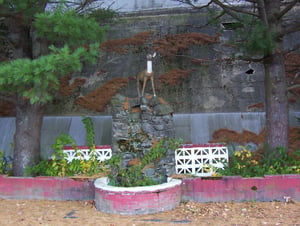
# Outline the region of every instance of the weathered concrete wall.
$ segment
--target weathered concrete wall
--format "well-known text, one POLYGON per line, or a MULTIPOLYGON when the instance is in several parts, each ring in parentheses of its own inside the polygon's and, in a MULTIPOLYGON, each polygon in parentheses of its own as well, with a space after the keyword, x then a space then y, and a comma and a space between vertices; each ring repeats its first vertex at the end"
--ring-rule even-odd
POLYGON ((239 176, 226 176, 219 180, 196 178, 189 178, 183 179, 182 183, 178 188, 177 186, 170 189, 157 189, 152 192, 141 191, 139 187, 131 188, 135 192, 123 192, 126 188, 114 187, 111 192, 95 188, 93 181, 75 181, 69 178, 49 177, 24 178, 20 177, 7 177, 0 174, 0 198, 9 199, 26 199, 59 200, 96 200, 96 205, 97 209, 105 212, 116 213, 137 214, 154 212, 174 208, 180 201, 211 202, 228 202, 233 201, 237 202, 248 201, 274 201, 272 200, 286 202, 285 197, 289 197, 300 202, 300 175, 269 175, 264 177, 248 178, 243 178, 239 176), (117 204, 113 206, 107 204, 117 204), (147 201, 146 203, 140 201, 147 201))
POLYGON ((0 198, 7 199, 31 199, 54 200, 94 200, 95 195, 94 180, 78 181, 70 178, 58 177, 8 177, 0 174, 0 198))
MULTIPOLYGON (((102 0, 104 1, 100 4, 105 7, 109 7, 110 9, 115 10, 119 12, 129 12, 145 10, 153 10, 170 8, 179 7, 185 7, 185 5, 181 4, 181 3, 170 0, 163 0, 165 1, 157 0, 114 0, 113 2, 110 0, 102 0)), ((202 0, 201 2, 207 2, 206 0, 202 0)))
MULTIPOLYGON (((238 112, 261 111, 265 111, 264 104, 265 95, 264 86, 264 69, 262 65, 258 63, 251 63, 244 61, 221 61, 219 60, 231 57, 232 50, 223 44, 232 36, 232 31, 226 31, 219 38, 220 42, 207 46, 200 46, 194 45, 186 52, 170 61, 159 55, 153 60, 153 68, 155 72, 155 79, 158 96, 163 98, 171 104, 175 113, 225 112, 238 112), (159 76, 175 68, 178 68, 192 71, 181 83, 174 86, 164 84, 157 81, 159 76), (191 62, 191 58, 197 59, 204 58, 208 59, 209 65, 203 66, 198 65, 191 62)), ((79 106, 73 102, 80 96, 84 96, 93 90, 101 86, 111 79, 119 77, 129 79, 128 83, 118 92, 124 96, 137 97, 135 75, 146 67, 146 62, 145 57, 147 53, 153 51, 153 41, 162 38, 169 34, 188 33, 194 32, 212 35, 216 34, 218 27, 203 26, 207 23, 208 17, 207 13, 197 13, 193 12, 187 13, 161 13, 157 15, 153 13, 128 16, 122 16, 110 23, 110 29, 107 36, 107 40, 129 38, 141 32, 150 31, 154 32, 148 44, 144 45, 139 49, 129 51, 125 54, 121 54, 114 52, 104 52, 101 58, 96 66, 88 66, 79 77, 83 77, 88 80, 85 85, 69 99, 64 99, 60 108, 57 101, 55 106, 51 106, 48 111, 49 114, 65 114, 69 115, 81 113, 94 113, 79 106)), ((300 100, 296 97, 296 101, 290 104, 290 110, 300 110, 300 100)), ((103 112, 97 112, 97 114, 111 114, 109 103, 103 112)), ((288 40, 295 42, 295 37, 288 37, 288 40)), ((146 91, 152 93, 149 85, 146 91)), ((104 94, 99 99, 108 97, 104 94)))
MULTIPOLYGON (((41 140, 40 142, 41 154, 43 158, 50 158, 51 154, 53 153, 53 149, 51 147, 54 143, 57 137, 62 134, 67 134, 71 135, 78 145, 86 145, 86 131, 82 122, 82 117, 78 116, 73 116, 69 117, 65 116, 49 116, 43 118, 43 124, 41 132, 41 140)), ((12 157, 13 155, 13 139, 15 131, 15 118, 11 117, 0 117, 0 151, 3 151, 4 155, 12 157)), ((95 135, 95 143, 104 145, 107 144, 111 145, 111 121, 112 121, 110 116, 93 116, 92 119, 94 123, 95 135)))
POLYGON ((280 201, 286 201, 284 197, 291 197, 296 200, 299 200, 300 196, 300 175, 267 175, 263 177, 247 178, 243 178, 239 176, 234 176, 224 177, 220 180, 210 180, 212 179, 205 180, 201 178, 191 179, 184 179, 182 186, 182 201, 209 202, 228 202, 232 201, 239 202, 255 200, 258 201, 271 201, 275 200, 280 201))
MULTIPOLYGON (((212 139, 213 132, 221 128, 227 128, 239 132, 246 130, 259 134, 264 127, 265 123, 265 114, 262 112, 236 112, 234 113, 212 113, 190 114, 174 114, 175 137, 182 138, 184 142, 201 143, 205 143, 212 139)), ((41 147, 41 153, 44 158, 50 157, 53 152, 51 146, 56 138, 62 133, 70 134, 76 141, 78 145, 85 145, 85 129, 80 116, 64 117, 61 116, 57 117, 50 116, 52 117, 44 117, 42 132, 41 147)), ((5 156, 13 157, 13 138, 15 130, 15 119, 10 117, 0 118, 0 150, 3 151, 5 156)), ((112 117, 108 116, 91 116, 95 124, 95 141, 97 145, 103 145, 112 144, 112 117)), ((290 126, 299 126, 299 123, 295 117, 300 117, 300 111, 290 113, 289 120, 290 126)))

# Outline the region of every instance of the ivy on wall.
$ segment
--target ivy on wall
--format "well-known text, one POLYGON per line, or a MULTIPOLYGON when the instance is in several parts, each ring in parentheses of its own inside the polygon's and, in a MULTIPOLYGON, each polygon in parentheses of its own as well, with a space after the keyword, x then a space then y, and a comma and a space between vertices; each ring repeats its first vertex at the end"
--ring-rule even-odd
POLYGON ((154 33, 150 31, 145 31, 147 32, 142 32, 138 33, 132 37, 128 38, 120 39, 109 40, 105 42, 102 43, 100 47, 101 49, 107 52, 115 52, 121 55, 123 55, 129 52, 135 52, 140 50, 143 45, 145 45, 152 35, 154 33))
POLYGON ((184 54, 191 46, 196 45, 206 45, 213 44, 217 42, 220 35, 220 34, 214 35, 216 36, 211 36, 207 34, 199 33, 179 33, 181 34, 167 35, 161 39, 156 40, 153 42, 154 48, 154 50, 158 53, 163 57, 170 60, 174 58, 177 55, 184 54))
POLYGON ((97 112, 103 112, 113 96, 118 92, 118 90, 125 86, 128 82, 128 78, 115 78, 108 81, 104 84, 98 88, 93 91, 82 97, 77 98, 75 102, 77 104, 84 108, 97 112))
POLYGON ((158 81, 171 86, 176 86, 181 84, 191 72, 190 70, 185 70, 177 68, 170 70, 163 74, 158 77, 158 81))
POLYGON ((73 82, 70 82, 70 81, 72 77, 69 74, 68 76, 64 76, 64 77, 60 79, 59 89, 59 93, 64 96, 68 96, 72 94, 73 93, 75 89, 81 86, 85 83, 85 79, 80 78, 76 78, 73 82))

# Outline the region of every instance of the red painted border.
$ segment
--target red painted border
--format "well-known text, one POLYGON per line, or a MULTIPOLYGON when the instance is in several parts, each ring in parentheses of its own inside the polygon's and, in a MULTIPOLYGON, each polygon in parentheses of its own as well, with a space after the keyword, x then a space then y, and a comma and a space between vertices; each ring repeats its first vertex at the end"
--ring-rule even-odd
MULTIPOLYGON (((75 148, 80 150, 83 149, 90 149, 90 147, 88 146, 74 146, 76 147, 68 146, 64 146, 64 148, 62 149, 67 150, 74 150, 75 148)), ((95 146, 95 149, 111 149, 111 146, 109 145, 99 145, 95 146)))
MULTIPOLYGON (((300 201, 300 174, 295 175, 272 175, 263 177, 251 178, 243 178, 239 176, 227 176, 218 180, 199 178, 184 178, 181 187, 181 198, 179 200, 184 201, 207 202, 220 202, 235 201, 237 202, 254 200, 259 201, 274 201, 272 200, 285 201, 284 197, 290 197, 291 199, 300 201)), ((36 199, 59 200, 95 200, 95 195, 94 180, 78 181, 70 178, 52 177, 11 177, 0 175, 0 198, 7 199, 36 199)), ((117 208, 121 209, 130 202, 132 209, 139 201, 142 197, 137 198, 133 195, 123 198, 121 194, 117 194, 118 198, 114 201, 119 204, 117 208)), ((160 207, 153 203, 158 199, 153 198, 148 199, 149 204, 147 204, 151 209, 160 207)), ((160 203, 166 202, 165 200, 174 198, 172 193, 165 192, 166 197, 161 199, 160 203)), ((107 197, 111 194, 107 193, 104 197, 107 197)), ((106 191, 99 191, 104 193, 106 191)))
POLYGON ((0 175, 0 198, 9 199, 35 199, 58 200, 94 200, 94 181, 77 181, 73 179, 69 178, 57 177, 9 177, 0 175))
POLYGON ((186 144, 180 145, 179 149, 180 148, 195 148, 199 147, 201 148, 205 147, 203 148, 208 147, 223 147, 227 145, 220 143, 203 143, 201 144, 186 144))
MULTIPOLYGON (((100 211, 108 213, 127 215, 149 214, 164 211, 170 210, 176 207, 181 201, 181 180, 173 180, 173 182, 157 185, 152 186, 144 187, 136 187, 132 188, 120 187, 118 191, 115 187, 111 186, 107 186, 103 187, 98 182, 96 179, 95 186, 95 200, 96 208, 100 211)), ((103 180, 103 178, 99 180, 103 180)))
POLYGON ((184 179, 182 185, 182 201, 187 201, 189 200, 197 202, 220 202, 235 201, 237 202, 254 200, 259 201, 274 201, 272 200, 284 201, 284 196, 288 196, 295 200, 300 200, 300 174, 295 175, 272 175, 263 177, 249 178, 243 178, 239 176, 233 176, 223 177, 222 179, 218 180, 198 178, 188 179, 184 179))

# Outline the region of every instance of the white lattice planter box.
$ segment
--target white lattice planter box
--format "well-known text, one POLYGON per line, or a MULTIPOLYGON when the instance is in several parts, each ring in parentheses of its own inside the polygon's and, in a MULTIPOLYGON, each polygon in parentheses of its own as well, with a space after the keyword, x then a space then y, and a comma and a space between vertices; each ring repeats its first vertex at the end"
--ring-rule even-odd
MULTIPOLYGON (((65 146, 63 151, 66 155, 65 159, 66 158, 68 162, 70 162, 75 159, 75 160, 80 159, 85 160, 89 160, 91 157, 91 151, 89 147, 87 146, 76 146, 75 148, 70 146, 65 146)), ((100 146, 95 146, 95 152, 97 159, 98 160, 102 162, 103 161, 110 159, 112 156, 112 150, 110 145, 102 145, 100 146)))
POLYGON ((177 174, 190 174, 198 176, 211 176, 215 172, 215 168, 224 168, 224 162, 228 162, 228 151, 227 147, 222 144, 208 144, 189 144, 181 145, 175 152, 175 168, 177 174))

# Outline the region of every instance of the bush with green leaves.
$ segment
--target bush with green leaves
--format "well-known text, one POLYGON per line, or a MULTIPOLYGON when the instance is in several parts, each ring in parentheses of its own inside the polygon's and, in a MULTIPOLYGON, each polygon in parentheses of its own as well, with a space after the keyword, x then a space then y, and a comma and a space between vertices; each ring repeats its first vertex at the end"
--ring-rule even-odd
POLYGON ((82 122, 83 122, 86 132, 86 140, 87 144, 90 148, 91 149, 95 149, 95 134, 94 125, 92 119, 89 117, 83 116, 82 122))
POLYGON ((80 156, 76 147, 77 145, 75 141, 70 135, 66 134, 62 134, 56 138, 55 143, 51 146, 54 151, 50 159, 41 161, 37 164, 32 167, 27 168, 26 171, 28 175, 43 176, 72 176, 81 175, 90 176, 98 174, 104 172, 106 168, 104 162, 99 162, 95 150, 94 135, 95 135, 93 123, 92 118, 84 116, 82 120, 86 130, 86 138, 88 145, 90 149, 90 160, 78 159, 74 159, 69 162, 66 158, 66 153, 64 153, 64 147, 68 145, 74 148, 78 155, 80 156))
POLYGON ((218 173, 225 176, 239 175, 243 177, 254 177, 267 175, 286 174, 300 174, 300 150, 294 151, 293 153, 289 153, 283 148, 278 148, 274 151, 264 151, 264 154, 260 154, 256 152, 253 152, 247 149, 247 147, 241 147, 241 149, 233 152, 230 156, 229 163, 225 163, 224 169, 219 169, 218 173))
POLYGON ((122 158, 122 154, 118 154, 113 156, 108 162, 109 167, 111 171, 108 173, 109 185, 122 187, 126 187, 145 186, 158 184, 158 182, 143 174, 143 170, 148 164, 153 164, 163 158, 166 154, 168 150, 175 150, 182 144, 181 140, 169 138, 164 138, 166 139, 162 139, 156 144, 147 152, 142 156, 139 164, 134 166, 124 167, 121 166, 122 158))
POLYGON ((0 152, 0 174, 11 175, 12 173, 12 158, 10 157, 4 156, 4 153, 1 149, 0 152))
POLYGON ((4 156, 3 157, 3 153, 0 149, 0 174, 3 174, 4 173, 4 169, 3 171, 5 165, 4 156))
POLYGON ((90 158, 89 160, 79 159, 74 159, 70 162, 66 159, 66 155, 63 151, 63 146, 70 145, 76 149, 76 144, 72 137, 66 134, 61 134, 57 139, 56 137, 55 143, 51 146, 55 150, 54 152, 49 160, 44 160, 40 162, 32 167, 28 168, 27 171, 28 175, 43 176, 72 176, 81 175, 90 176, 95 175, 101 173, 105 171, 105 163, 97 161, 97 156, 94 148, 91 149, 90 158))

